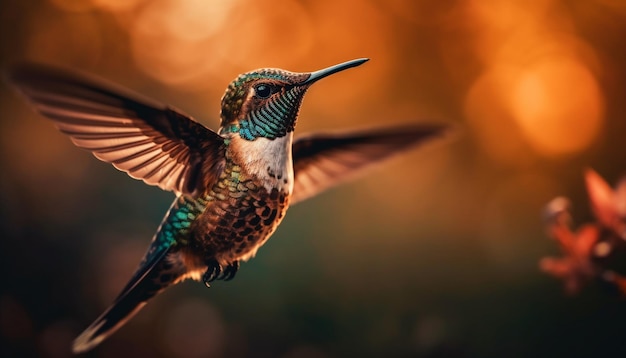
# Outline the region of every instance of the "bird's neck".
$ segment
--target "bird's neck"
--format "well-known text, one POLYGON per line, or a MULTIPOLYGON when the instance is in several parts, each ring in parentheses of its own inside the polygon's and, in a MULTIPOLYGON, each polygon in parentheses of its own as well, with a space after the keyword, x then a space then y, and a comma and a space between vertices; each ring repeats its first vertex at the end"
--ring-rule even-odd
POLYGON ((292 193, 294 180, 292 153, 292 142, 293 132, 289 132, 285 135, 274 139, 260 137, 253 140, 246 140, 237 135, 231 137, 229 142, 228 149, 229 154, 235 163, 241 166, 245 170, 246 174, 260 181, 266 190, 270 191, 275 188, 288 194, 292 193))

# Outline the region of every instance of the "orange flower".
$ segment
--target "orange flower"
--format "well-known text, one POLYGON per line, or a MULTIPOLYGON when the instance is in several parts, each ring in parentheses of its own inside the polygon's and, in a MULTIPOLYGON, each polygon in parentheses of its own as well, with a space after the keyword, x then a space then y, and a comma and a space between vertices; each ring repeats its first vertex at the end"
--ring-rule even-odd
POLYGON ((587 169, 585 173, 585 180, 592 210, 600 225, 608 229, 620 238, 626 241, 626 223, 623 219, 626 218, 626 180, 621 180, 614 191, 598 173, 591 169, 587 169))
POLYGON ((582 226, 577 232, 573 232, 570 228, 569 203, 566 198, 556 198, 548 204, 547 211, 549 223, 548 226, 549 235, 559 243, 563 253, 563 257, 549 257, 543 258, 540 262, 540 266, 541 270, 556 277, 564 280, 566 291, 571 294, 576 293, 581 289, 583 285, 594 278, 598 271, 592 260, 595 248, 599 238, 600 231, 597 225, 591 224, 582 226))

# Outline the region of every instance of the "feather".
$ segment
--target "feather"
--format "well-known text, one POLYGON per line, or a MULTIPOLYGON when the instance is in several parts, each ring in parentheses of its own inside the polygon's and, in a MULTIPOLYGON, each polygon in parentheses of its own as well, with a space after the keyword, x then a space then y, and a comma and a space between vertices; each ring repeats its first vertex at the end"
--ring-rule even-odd
POLYGON ((414 145, 444 134, 448 130, 448 126, 436 125, 414 125, 344 134, 316 134, 296 139, 293 146, 294 174, 294 184, 292 204, 314 196, 327 189, 360 174, 380 162, 414 145))
POLYGON ((9 71, 9 79, 34 106, 39 113, 51 119, 60 131, 68 135, 74 144, 90 151, 99 159, 108 163, 132 177, 177 194, 195 195, 214 183, 223 165, 224 142, 222 137, 186 115, 165 105, 153 100, 93 77, 35 64, 22 64, 9 71))

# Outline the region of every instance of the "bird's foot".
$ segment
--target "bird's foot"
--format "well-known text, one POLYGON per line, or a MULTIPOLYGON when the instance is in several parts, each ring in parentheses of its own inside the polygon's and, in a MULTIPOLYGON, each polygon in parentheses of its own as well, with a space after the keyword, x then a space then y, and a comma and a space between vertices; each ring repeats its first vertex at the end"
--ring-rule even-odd
POLYGON ((240 266, 240 264, 238 260, 237 260, 229 264, 228 264, 228 265, 225 269, 222 274, 218 279, 226 281, 228 281, 232 280, 235 276, 240 266))
POLYGON ((202 279, 206 286, 210 288, 210 282, 214 281, 214 280, 218 279, 222 272, 222 267, 220 263, 216 260, 214 259, 207 262, 207 270, 204 274, 202 279))
POLYGON ((222 280, 227 281, 232 280, 235 276, 240 266, 240 264, 238 260, 228 264, 225 269, 217 260, 214 259, 207 262, 207 270, 203 276, 203 281, 207 287, 210 287, 210 282, 217 280, 222 280))

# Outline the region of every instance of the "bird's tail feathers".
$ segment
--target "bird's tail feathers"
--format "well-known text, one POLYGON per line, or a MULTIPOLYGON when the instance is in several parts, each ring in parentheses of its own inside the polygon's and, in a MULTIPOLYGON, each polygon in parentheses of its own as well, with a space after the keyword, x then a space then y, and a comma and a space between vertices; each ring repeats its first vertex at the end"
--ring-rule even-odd
POLYGON ((150 298, 156 295, 175 282, 184 274, 179 267, 169 262, 167 255, 168 249, 158 255, 152 256, 150 261, 144 263, 136 273, 112 305, 74 340, 72 348, 74 353, 82 353, 88 351, 96 346, 122 326, 142 308, 150 298))

